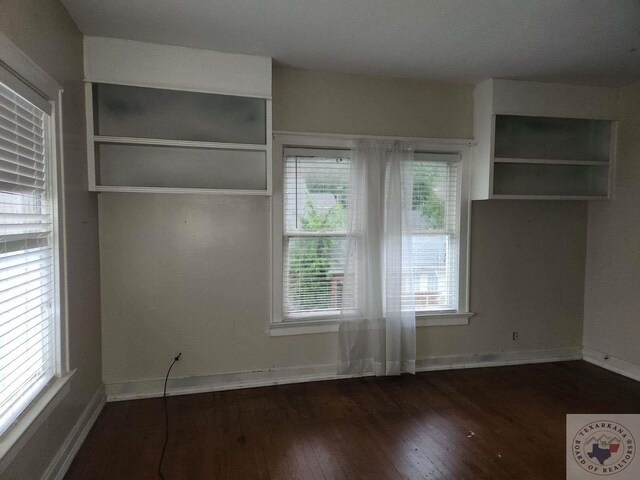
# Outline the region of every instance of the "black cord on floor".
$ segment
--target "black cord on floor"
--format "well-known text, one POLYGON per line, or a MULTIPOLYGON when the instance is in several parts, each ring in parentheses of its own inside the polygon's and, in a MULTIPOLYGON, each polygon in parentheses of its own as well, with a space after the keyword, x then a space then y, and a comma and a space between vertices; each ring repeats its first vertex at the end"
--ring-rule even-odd
POLYGON ((163 395, 164 408, 165 418, 165 438, 161 456, 158 467, 158 474, 161 479, 165 480, 161 470, 164 457, 169 437, 169 425, 167 405, 167 399, 166 392, 168 379, 171 371, 176 362, 180 360, 181 353, 179 353, 174 359, 169 368, 166 375, 164 384, 163 395))

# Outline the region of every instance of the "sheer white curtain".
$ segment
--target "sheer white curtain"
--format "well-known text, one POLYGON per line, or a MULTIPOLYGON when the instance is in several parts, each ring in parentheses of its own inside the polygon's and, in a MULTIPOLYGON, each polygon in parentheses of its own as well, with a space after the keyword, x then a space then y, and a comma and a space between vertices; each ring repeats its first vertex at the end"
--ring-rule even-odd
POLYGON ((338 334, 339 350, 338 374, 373 372, 377 375, 396 375, 404 372, 415 373, 415 311, 412 285, 411 228, 413 148, 411 144, 395 141, 357 140, 352 150, 349 192, 350 204, 348 213, 346 261, 340 329, 338 334))

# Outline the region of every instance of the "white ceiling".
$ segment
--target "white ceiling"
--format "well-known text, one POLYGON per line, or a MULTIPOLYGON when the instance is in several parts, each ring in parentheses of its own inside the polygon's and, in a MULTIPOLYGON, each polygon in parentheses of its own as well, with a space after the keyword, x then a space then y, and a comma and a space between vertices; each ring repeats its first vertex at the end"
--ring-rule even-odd
POLYGON ((490 77, 618 86, 640 81, 640 0, 172 0, 63 0, 82 32, 86 34, 273 57, 276 65, 330 72, 425 78, 435 80, 475 83, 490 77))

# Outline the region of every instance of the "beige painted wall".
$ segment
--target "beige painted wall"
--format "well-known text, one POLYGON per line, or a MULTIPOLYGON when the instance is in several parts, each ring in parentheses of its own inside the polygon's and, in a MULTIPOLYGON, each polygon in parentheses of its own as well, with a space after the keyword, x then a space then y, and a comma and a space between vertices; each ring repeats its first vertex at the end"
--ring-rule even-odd
POLYGON ((56 0, 0 0, 0 30, 63 86, 64 170, 65 175, 67 260, 68 272, 69 355, 71 368, 78 368, 71 385, 71 390, 4 473, 0 475, 3 480, 39 478, 101 383, 100 314, 97 207, 96 195, 87 193, 86 153, 84 114, 82 36, 62 4, 56 0))
POLYGON ((594 202, 589 205, 585 295, 584 343, 586 347, 618 359, 640 366, 640 84, 620 89, 619 101, 620 111, 620 122, 614 198, 609 202, 594 202))
POLYGON ((491 360, 484 353, 545 350, 552 354, 567 349, 580 348, 582 339, 584 270, 586 243, 586 202, 572 201, 531 201, 492 200, 472 202, 470 299, 470 310, 476 313, 468 326, 418 329, 418 351, 425 355, 477 355, 486 360, 491 360), (513 342, 513 331, 519 332, 519 341, 513 342))
POLYGON ((273 68, 273 130, 321 133, 344 133, 349 134, 444 138, 473 138, 473 87, 468 85, 426 81, 414 79, 378 77, 355 75, 338 75, 279 68, 273 68))
MULTIPOLYGON (((200 375, 335 363, 335 333, 271 338, 266 333, 270 307, 269 276, 269 200, 265 198, 167 195, 104 194, 100 195, 100 246, 102 271, 103 373, 106 384, 162 378, 173 355, 180 350, 184 356, 173 372, 177 376, 200 375)), ((420 328, 418 334, 418 357, 455 355, 468 356, 514 351, 561 350, 581 347, 582 332, 586 207, 584 202, 507 202, 492 201, 473 204, 471 306, 477 313, 469 326, 420 328), (512 341, 512 331, 520 331, 520 341, 512 341)), ((473 112, 472 86, 439 84, 413 80, 331 75, 274 69, 274 130, 436 137, 471 137, 473 112)))
POLYGON ((171 358, 181 350, 183 359, 174 368, 174 375, 179 376, 247 371, 277 367, 324 364, 336 357, 330 335, 307 335, 292 337, 269 337, 266 333, 270 310, 269 235, 269 200, 265 197, 247 197, 191 195, 100 194, 100 245, 102 268, 104 382, 109 383, 163 377, 171 358))

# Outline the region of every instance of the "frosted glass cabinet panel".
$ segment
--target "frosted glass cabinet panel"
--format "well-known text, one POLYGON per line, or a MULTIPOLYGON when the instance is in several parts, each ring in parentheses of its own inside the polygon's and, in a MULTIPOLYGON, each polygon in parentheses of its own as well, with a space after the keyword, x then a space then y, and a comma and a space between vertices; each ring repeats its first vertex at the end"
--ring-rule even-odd
POLYGON ((510 115, 496 115, 495 122, 495 157, 509 158, 584 161, 609 161, 610 147, 611 121, 602 120, 538 117, 510 115))
POLYGON ((142 145, 98 143, 96 147, 96 170, 97 184, 103 186, 148 187, 204 189, 266 190, 267 169, 266 152, 247 150, 230 150, 142 145))
POLYGON ((493 191, 494 195, 528 195, 551 196, 607 196, 608 190, 609 166, 562 165, 506 163, 494 163, 493 191))
POLYGON ((102 136, 146 138, 262 145, 266 144, 266 99, 151 88, 97 83, 93 88, 94 134, 102 136))
POLYGON ((615 88, 581 86, 553 83, 519 81, 500 79, 489 79, 477 85, 474 90, 474 159, 472 163, 471 196, 473 200, 504 199, 559 200, 605 200, 611 197, 612 180, 615 169, 618 122, 618 93, 615 88))

